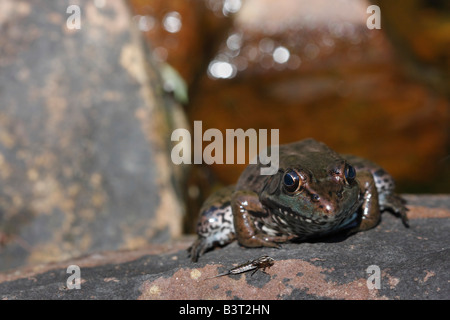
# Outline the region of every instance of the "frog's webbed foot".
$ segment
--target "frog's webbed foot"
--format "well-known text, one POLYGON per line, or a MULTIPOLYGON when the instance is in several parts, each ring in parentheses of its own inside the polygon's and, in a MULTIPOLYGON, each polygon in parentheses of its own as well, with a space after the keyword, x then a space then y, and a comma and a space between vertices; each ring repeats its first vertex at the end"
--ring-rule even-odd
POLYGON ((408 228, 409 228, 409 221, 407 215, 408 208, 405 206, 406 202, 403 198, 396 194, 390 194, 385 196, 382 206, 381 210, 388 210, 394 213, 395 215, 400 217, 404 226, 408 228))
POLYGON ((210 244, 208 244, 207 238, 203 237, 198 237, 198 239, 187 249, 188 253, 188 255, 191 259, 192 262, 197 262, 199 257, 205 253, 206 251, 210 246, 210 244))
POLYGON ((227 232, 229 233, 219 234, 220 233, 215 234, 211 234, 206 237, 199 235, 197 240, 187 249, 188 255, 191 259, 192 262, 197 262, 199 257, 209 250, 215 247, 222 247, 230 243, 235 240, 235 236, 233 232, 227 232))

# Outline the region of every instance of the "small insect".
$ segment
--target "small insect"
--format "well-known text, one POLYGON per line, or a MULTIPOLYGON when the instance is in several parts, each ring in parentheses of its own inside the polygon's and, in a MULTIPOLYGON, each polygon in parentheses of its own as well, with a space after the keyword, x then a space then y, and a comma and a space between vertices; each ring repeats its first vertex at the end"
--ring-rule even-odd
POLYGON ((270 267, 273 266, 275 260, 272 258, 266 255, 264 255, 254 260, 246 262, 247 263, 242 264, 216 276, 208 278, 209 279, 223 276, 233 274, 238 274, 254 270, 251 275, 253 275, 258 269, 262 269, 263 272, 265 272, 265 269, 270 267))

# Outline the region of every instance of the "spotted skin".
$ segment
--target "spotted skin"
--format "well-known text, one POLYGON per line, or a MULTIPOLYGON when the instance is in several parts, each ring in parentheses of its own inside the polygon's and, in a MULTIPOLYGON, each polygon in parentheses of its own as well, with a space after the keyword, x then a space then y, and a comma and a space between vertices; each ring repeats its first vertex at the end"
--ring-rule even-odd
POLYGON ((223 246, 235 240, 235 232, 230 198, 234 190, 234 185, 221 189, 208 198, 200 210, 200 217, 197 226, 198 239, 194 243, 188 250, 191 256, 193 261, 197 261, 198 257, 204 254, 206 250, 216 246, 223 246))

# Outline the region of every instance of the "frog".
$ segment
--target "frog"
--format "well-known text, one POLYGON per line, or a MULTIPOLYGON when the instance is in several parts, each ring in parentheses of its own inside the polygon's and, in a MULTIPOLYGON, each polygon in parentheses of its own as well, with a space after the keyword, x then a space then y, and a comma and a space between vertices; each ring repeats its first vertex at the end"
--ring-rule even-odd
POLYGON ((366 159, 357 156, 337 153, 325 144, 312 138, 277 146, 279 163, 276 173, 269 175, 262 175, 260 169, 265 165, 258 161, 248 165, 241 174, 236 184, 220 189, 207 198, 201 207, 197 227, 197 238, 188 249, 188 254, 193 262, 197 262, 200 256, 217 247, 223 247, 236 240, 241 246, 250 248, 259 247, 280 248, 281 244, 288 242, 303 242, 312 239, 320 239, 339 233, 349 236, 355 233, 371 229, 379 225, 382 211, 390 211, 400 218, 405 227, 409 227, 406 202, 401 196, 395 193, 395 182, 392 176, 380 166, 366 159))

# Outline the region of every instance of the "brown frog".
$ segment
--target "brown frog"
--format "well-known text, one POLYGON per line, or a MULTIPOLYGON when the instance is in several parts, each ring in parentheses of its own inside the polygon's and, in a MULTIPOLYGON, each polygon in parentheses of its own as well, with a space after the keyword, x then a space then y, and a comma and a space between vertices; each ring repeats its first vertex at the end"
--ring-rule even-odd
POLYGON ((382 210, 390 210, 401 218, 405 226, 409 226, 404 199, 394 193, 394 182, 391 176, 379 166, 367 160, 354 156, 338 154, 324 144, 313 139, 308 139, 278 147, 279 157, 278 172, 272 175, 260 175, 261 163, 251 164, 243 171, 236 185, 225 188, 210 196, 201 208, 197 230, 198 238, 188 250, 193 262, 214 246, 223 246, 237 239, 240 244, 246 247, 278 247, 280 243, 291 241, 300 241, 315 237, 321 237, 337 232, 353 233, 370 229, 378 225, 382 210))

